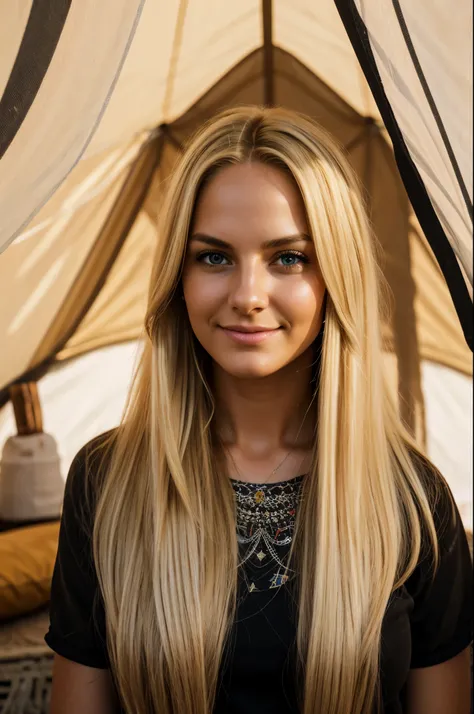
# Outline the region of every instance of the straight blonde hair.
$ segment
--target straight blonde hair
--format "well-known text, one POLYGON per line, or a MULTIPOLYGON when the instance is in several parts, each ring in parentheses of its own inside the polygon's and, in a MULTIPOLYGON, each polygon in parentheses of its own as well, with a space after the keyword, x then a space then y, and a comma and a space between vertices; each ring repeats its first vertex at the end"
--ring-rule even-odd
POLYGON ((372 234, 357 181, 342 151, 321 128, 304 116, 279 108, 240 107, 226 110, 203 126, 191 140, 172 175, 160 215, 157 246, 148 298, 145 347, 122 422, 109 440, 110 456, 98 496, 93 532, 93 553, 106 615, 108 649, 117 689, 128 714, 211 714, 224 645, 235 616, 239 561, 233 488, 216 457, 213 396, 206 373, 206 356, 194 338, 179 290, 184 256, 196 201, 202 184, 228 165, 251 161, 270 163, 291 174, 301 192, 322 275, 328 290, 318 389, 318 426, 312 467, 305 480, 289 560, 297 572, 298 592, 297 664, 301 679, 301 714, 371 714, 380 697, 379 667, 382 623, 390 595, 405 582, 417 564, 425 528, 435 568, 439 557, 431 500, 441 479, 423 479, 423 468, 429 466, 402 425, 384 378, 380 332, 380 284, 372 234))

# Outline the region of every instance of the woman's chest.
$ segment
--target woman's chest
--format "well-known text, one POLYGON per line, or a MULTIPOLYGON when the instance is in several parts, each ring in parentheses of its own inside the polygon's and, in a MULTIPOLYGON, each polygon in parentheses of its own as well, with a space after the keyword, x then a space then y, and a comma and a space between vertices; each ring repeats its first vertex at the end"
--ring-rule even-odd
MULTIPOLYGON (((253 687, 269 688, 278 696, 295 701, 295 684, 296 605, 294 589, 290 582, 287 585, 264 592, 249 593, 240 601, 234 626, 225 652, 223 674, 230 688, 244 682, 251 682, 253 687)), ((413 607, 413 601, 404 587, 392 594, 382 625, 380 671, 384 708, 384 712, 397 713, 402 711, 401 704, 404 688, 410 668, 411 644, 410 614, 413 607)), ((298 711, 290 707, 287 711, 298 711)))

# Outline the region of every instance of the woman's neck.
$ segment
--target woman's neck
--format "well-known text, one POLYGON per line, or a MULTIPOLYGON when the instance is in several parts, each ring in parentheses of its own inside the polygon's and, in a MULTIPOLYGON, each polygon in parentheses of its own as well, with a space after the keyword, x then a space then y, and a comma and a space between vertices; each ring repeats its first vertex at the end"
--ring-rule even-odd
POLYGON ((216 428, 220 439, 225 446, 236 448, 249 459, 262 459, 276 450, 302 448, 312 442, 314 433, 316 405, 314 403, 307 414, 314 388, 312 382, 314 358, 311 349, 307 351, 278 372, 267 377, 254 379, 242 379, 236 378, 220 369, 216 364, 214 368, 213 381, 216 404, 216 428))

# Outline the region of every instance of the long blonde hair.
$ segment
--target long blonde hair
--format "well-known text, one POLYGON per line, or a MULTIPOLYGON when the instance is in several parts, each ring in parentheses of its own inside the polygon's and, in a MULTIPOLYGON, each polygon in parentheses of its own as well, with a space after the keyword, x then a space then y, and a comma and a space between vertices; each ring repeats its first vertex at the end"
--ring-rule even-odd
POLYGON ((374 253, 374 242, 356 179, 344 155, 323 130, 306 117, 280 108, 239 107, 227 110, 202 127, 188 145, 172 175, 159 221, 157 249, 149 290, 145 347, 122 423, 111 437, 109 462, 98 496, 93 533, 94 558, 105 609, 109 655, 118 691, 128 714, 211 714, 224 645, 235 615, 239 561, 233 487, 215 459, 213 397, 206 374, 205 356, 196 343, 179 290, 184 254, 199 188, 221 167, 247 161, 269 162, 292 174, 301 192, 327 292, 326 314, 318 389, 318 426, 312 467, 305 480, 290 558, 298 574, 297 660, 302 679, 301 714, 370 714, 379 696, 381 626, 390 596, 409 577, 419 558, 424 524, 436 566, 438 557, 436 532, 431 512, 429 482, 425 483, 413 455, 421 456, 401 423, 383 375, 380 329, 380 278, 374 253))

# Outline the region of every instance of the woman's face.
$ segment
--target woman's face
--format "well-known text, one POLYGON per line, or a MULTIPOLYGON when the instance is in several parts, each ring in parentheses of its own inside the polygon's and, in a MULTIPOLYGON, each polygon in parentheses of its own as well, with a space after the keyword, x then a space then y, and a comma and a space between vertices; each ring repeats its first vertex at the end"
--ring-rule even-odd
POLYGON ((197 202, 189 239, 183 275, 184 297, 192 329, 202 346, 224 371, 236 377, 245 378, 265 377, 275 373, 304 353, 316 338, 322 323, 325 287, 318 266, 313 242, 310 238, 303 201, 295 182, 279 169, 258 162, 226 167, 216 174, 203 189, 197 202))

